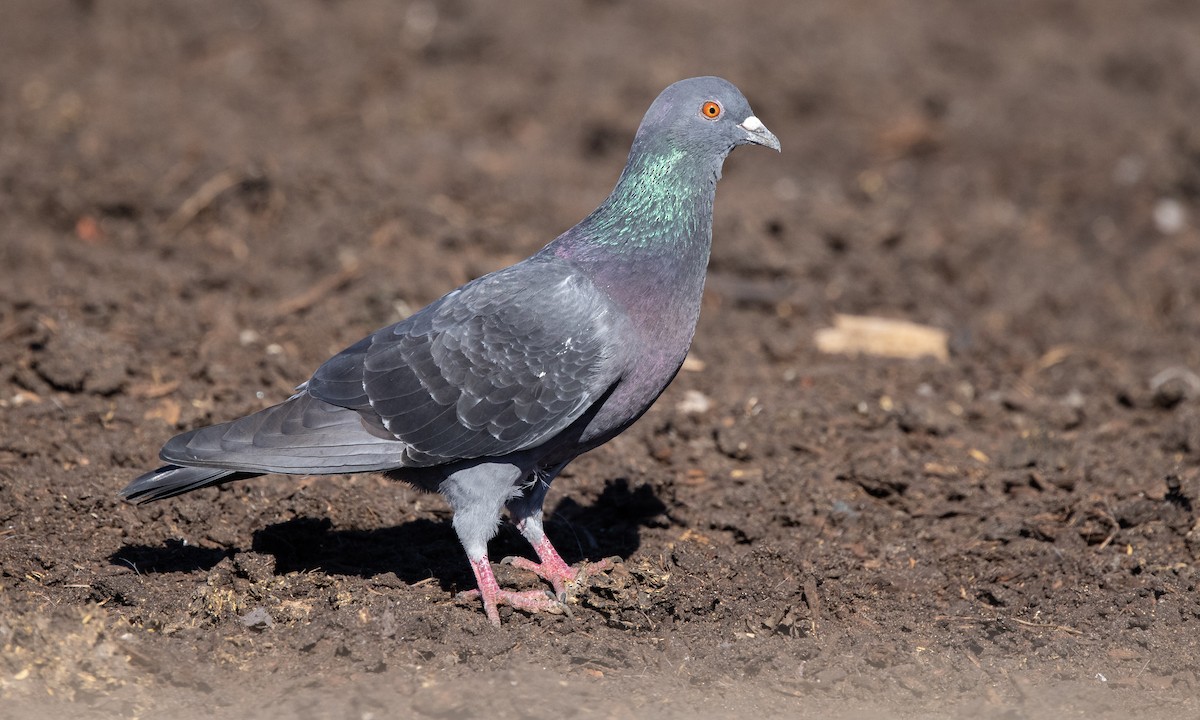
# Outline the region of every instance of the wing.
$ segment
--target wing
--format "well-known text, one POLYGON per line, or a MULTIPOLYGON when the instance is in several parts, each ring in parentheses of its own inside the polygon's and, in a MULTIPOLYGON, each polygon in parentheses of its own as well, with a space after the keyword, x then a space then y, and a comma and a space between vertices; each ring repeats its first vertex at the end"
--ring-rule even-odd
POLYGON ((459 460, 503 455, 535 447, 567 428, 613 385, 620 376, 619 316, 605 295, 559 260, 536 258, 479 279, 451 293, 401 323, 382 329, 336 356, 319 369, 305 387, 308 393, 326 402, 360 411, 368 427, 405 443, 406 466, 431 466, 459 460))

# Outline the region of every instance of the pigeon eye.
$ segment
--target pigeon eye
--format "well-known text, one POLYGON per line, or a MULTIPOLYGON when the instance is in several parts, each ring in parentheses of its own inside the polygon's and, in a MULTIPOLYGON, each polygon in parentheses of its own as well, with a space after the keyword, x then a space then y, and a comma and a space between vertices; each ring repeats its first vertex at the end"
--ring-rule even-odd
POLYGON ((701 115, 708 119, 715 120, 720 116, 722 111, 721 107, 716 101, 706 101, 701 108, 701 115))

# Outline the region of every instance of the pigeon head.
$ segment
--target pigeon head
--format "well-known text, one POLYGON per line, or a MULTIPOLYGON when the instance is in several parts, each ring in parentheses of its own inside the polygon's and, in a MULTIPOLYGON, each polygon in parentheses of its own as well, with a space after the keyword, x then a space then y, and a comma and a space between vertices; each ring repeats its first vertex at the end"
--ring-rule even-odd
MULTIPOLYGON (((638 248, 667 264, 676 262, 686 251, 701 283, 711 243, 712 212, 716 186, 726 156, 737 145, 755 144, 779 150, 780 142, 753 113, 747 100, 734 85, 718 77, 699 77, 675 82, 660 93, 642 118, 624 169, 612 193, 596 210, 554 244, 554 252, 577 261, 592 256, 599 263, 597 273, 629 272, 629 265, 613 266, 612 250, 638 248)), ((643 274, 657 273, 658 265, 647 266, 643 274)))
POLYGON ((674 149, 710 155, 721 162, 736 145, 757 144, 780 151, 780 142, 754 114, 747 100, 733 84, 719 77, 697 77, 676 82, 665 89, 652 104, 643 119, 637 134, 637 143, 668 142, 674 149))

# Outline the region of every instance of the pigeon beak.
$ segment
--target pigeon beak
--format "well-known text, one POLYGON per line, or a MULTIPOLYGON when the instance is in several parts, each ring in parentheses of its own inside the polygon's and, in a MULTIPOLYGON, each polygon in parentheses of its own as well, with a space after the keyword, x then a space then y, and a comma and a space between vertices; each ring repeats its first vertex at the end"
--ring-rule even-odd
POLYGON ((746 132, 746 141, 750 143, 762 145, 781 152, 781 146, 777 137, 770 131, 766 127, 756 116, 750 115, 741 123, 737 126, 746 132))

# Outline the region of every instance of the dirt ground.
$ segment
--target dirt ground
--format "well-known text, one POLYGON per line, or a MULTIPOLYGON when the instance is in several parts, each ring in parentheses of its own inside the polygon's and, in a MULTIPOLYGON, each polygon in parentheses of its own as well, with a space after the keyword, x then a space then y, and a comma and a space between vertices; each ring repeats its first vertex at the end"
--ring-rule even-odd
MULTIPOLYGON (((555 2, 122 2, 8 2, 0 41, 0 717, 142 718, 643 717, 1200 717, 1200 281, 1200 4, 1185 0, 992 2, 555 2), (719 191, 707 299, 689 367, 634 429, 572 465, 550 493, 550 534, 570 561, 617 556, 617 568, 581 592, 570 617, 506 613, 500 631, 454 593, 474 584, 442 500, 371 476, 257 479, 135 509, 115 498, 173 433, 279 402, 328 355, 469 279, 528 255, 592 209, 613 185, 640 115, 665 84, 695 74, 721 74, 739 85, 785 151, 742 148, 729 159, 719 191), (908 319, 950 332, 948 362, 820 354, 812 339, 838 312, 908 319)), ((493 557, 530 552, 508 527, 492 545, 493 557)), ((502 583, 537 588, 527 575, 498 565, 502 583)))

